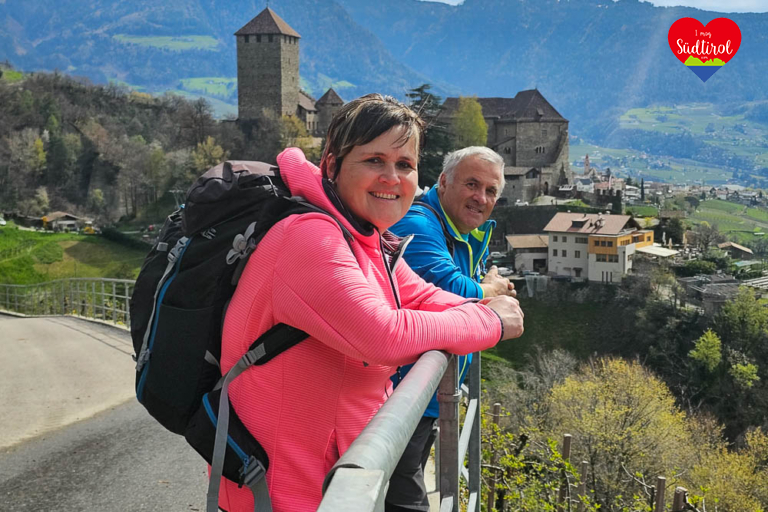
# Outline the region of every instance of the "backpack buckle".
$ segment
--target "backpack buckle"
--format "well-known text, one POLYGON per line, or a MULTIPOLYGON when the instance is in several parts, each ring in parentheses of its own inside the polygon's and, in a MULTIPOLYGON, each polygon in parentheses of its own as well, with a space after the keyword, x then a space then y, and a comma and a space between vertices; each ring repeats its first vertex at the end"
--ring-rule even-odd
POLYGON ((244 485, 250 488, 262 478, 266 475, 266 470, 261 462, 255 456, 251 456, 245 465, 240 470, 241 479, 244 485))
POLYGON ((167 257, 169 263, 174 263, 181 253, 186 245, 189 239, 186 237, 181 237, 177 242, 173 249, 170 250, 167 257))

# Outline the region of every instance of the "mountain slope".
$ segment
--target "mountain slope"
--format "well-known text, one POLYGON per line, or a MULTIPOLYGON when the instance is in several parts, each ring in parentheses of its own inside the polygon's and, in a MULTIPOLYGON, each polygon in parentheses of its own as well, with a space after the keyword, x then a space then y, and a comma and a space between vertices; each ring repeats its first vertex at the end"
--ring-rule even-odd
POLYGON ((465 92, 485 96, 513 96, 519 90, 538 87, 565 117, 584 125, 592 123, 594 132, 610 133, 611 128, 604 126, 607 114, 614 118, 630 107, 703 101, 716 103, 766 100, 768 89, 763 85, 768 68, 765 51, 768 46, 768 14, 722 14, 687 8, 664 8, 636 0, 468 0, 455 7, 412 0, 391 0, 374 9, 366 0, 338 0, 357 21, 376 34, 393 54, 405 64, 431 77, 456 84, 465 92), (732 18, 742 28, 742 46, 734 59, 705 84, 679 62, 668 47, 667 34, 672 22, 683 17, 694 17, 704 23, 721 16, 732 18))
MULTIPOLYGON (((0 55, 18 67, 29 70, 59 70, 88 77, 99 82, 117 80, 156 91, 177 87, 179 79, 194 77, 236 77, 235 32, 264 8, 263 2, 244 0, 170 0, 160 3, 146 0, 128 1, 111 0, 69 1, 66 9, 51 0, 42 0, 35 2, 0 2, 0 55), (176 42, 167 40, 169 36, 205 42, 197 48, 178 50, 176 42)), ((354 22, 342 7, 332 0, 305 1, 297 0, 283 2, 278 8, 281 16, 301 34, 301 74, 308 88, 319 97, 330 83, 340 82, 340 93, 348 99, 372 91, 381 91, 402 96, 404 90, 429 80, 396 60, 374 35, 354 22)))

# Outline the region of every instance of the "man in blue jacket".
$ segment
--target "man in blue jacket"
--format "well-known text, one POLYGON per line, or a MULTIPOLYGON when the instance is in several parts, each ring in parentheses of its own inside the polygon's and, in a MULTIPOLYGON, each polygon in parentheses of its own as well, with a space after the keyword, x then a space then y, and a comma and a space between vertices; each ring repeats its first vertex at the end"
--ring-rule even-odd
MULTIPOLYGON (((507 278, 500 277, 494 265, 481 280, 489 242, 495 223, 489 217, 504 186, 504 162, 501 156, 487 147, 468 147, 446 155, 437 185, 416 200, 404 218, 390 229, 398 236, 414 235, 403 256, 411 268, 427 281, 443 289, 465 297, 482 299, 499 295, 515 295, 514 288, 507 278)), ((411 511, 429 511, 429 507, 423 473, 435 436, 433 429, 439 414, 439 406, 434 395, 391 478, 386 501, 386 512, 411 511)), ((470 356, 459 358, 460 380, 466 375, 471 360, 470 356)), ((393 379, 396 385, 411 367, 406 365, 393 379)))

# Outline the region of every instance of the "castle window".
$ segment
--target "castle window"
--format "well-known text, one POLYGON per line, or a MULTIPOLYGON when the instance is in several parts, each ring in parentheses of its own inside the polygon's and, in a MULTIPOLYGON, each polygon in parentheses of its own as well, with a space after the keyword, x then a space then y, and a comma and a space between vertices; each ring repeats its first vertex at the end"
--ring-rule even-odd
POLYGON ((245 35, 244 37, 244 41, 245 43, 249 43, 249 35, 245 35))
POLYGON ((261 35, 256 35, 256 42, 259 43, 261 42, 261 35))
POLYGON ((558 253, 557 249, 553 249, 553 256, 557 257, 556 256, 558 255, 558 253))
POLYGON ((273 42, 273 35, 269 34, 271 35, 268 35, 268 42, 273 42))

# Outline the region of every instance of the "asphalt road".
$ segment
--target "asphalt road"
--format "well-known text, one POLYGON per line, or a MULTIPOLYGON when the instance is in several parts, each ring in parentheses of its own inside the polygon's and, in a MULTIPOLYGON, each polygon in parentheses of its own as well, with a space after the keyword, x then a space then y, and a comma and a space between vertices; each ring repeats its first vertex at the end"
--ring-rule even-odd
POLYGON ((0 432, 0 512, 93 511, 105 512, 144 511, 183 511, 204 510, 207 476, 205 463, 180 437, 166 431, 135 401, 133 389, 135 373, 131 359, 132 345, 126 331, 73 318, 18 318, 0 315, 0 432))
POLYGON ((12 512, 77 511, 123 512, 128 511, 203 511, 207 481, 206 464, 186 443, 182 437, 169 433, 153 420, 138 403, 131 401, 50 434, 30 440, 0 452, 0 510, 12 512))

